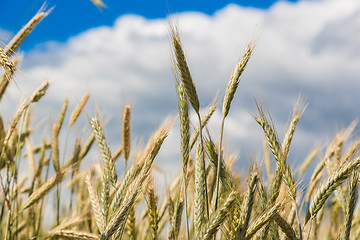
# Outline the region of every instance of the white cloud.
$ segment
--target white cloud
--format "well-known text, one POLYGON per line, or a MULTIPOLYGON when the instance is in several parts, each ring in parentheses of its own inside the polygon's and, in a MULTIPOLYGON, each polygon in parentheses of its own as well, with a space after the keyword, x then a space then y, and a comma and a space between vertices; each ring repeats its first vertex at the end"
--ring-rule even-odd
MULTIPOLYGON (((296 141, 294 160, 300 161, 311 148, 313 142, 329 138, 339 126, 347 124, 360 115, 360 111, 358 107, 360 83, 360 40, 358 33, 360 26, 360 3, 356 0, 324 0, 320 1, 301 1, 297 3, 278 2, 268 10, 261 10, 230 5, 210 16, 199 13, 183 13, 176 15, 186 55, 203 106, 207 105, 220 90, 221 100, 230 75, 246 44, 251 40, 258 39, 257 46, 242 79, 226 124, 225 137, 231 151, 251 153, 261 151, 262 133, 250 114, 256 112, 253 96, 255 93, 266 100, 281 137, 290 112, 300 93, 305 96, 309 103, 298 128, 298 134, 302 141, 296 141)), ((109 126, 113 129, 108 131, 112 138, 119 142, 121 118, 121 106, 128 101, 134 103, 133 122, 134 134, 148 136, 168 113, 173 113, 177 110, 174 86, 170 68, 170 54, 167 19, 148 20, 134 15, 126 15, 118 19, 112 27, 100 27, 92 29, 71 38, 67 42, 60 44, 49 43, 41 52, 36 50, 26 53, 23 68, 23 77, 19 76, 19 89, 13 89, 7 98, 16 99, 15 92, 26 93, 45 77, 49 77, 53 85, 48 100, 55 112, 60 108, 61 102, 67 94, 71 94, 74 104, 80 99, 82 94, 89 90, 103 112, 114 117, 109 126)), ((176 148, 167 144, 169 150, 161 161, 175 161, 168 159, 176 153, 176 148)), ((211 123, 212 128, 220 127, 220 113, 217 113, 211 123)), ((219 132, 216 128, 213 132, 215 138, 219 132)))

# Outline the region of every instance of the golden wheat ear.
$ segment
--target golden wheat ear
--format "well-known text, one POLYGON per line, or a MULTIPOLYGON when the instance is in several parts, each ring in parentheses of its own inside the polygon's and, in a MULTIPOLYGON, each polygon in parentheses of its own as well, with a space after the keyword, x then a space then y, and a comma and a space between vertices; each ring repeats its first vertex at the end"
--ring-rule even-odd
POLYGON ((129 160, 131 139, 130 132, 130 123, 131 107, 130 105, 126 105, 124 108, 123 116, 122 135, 122 152, 124 156, 125 161, 127 164, 128 158, 129 160))
POLYGON ((45 3, 34 16, 10 41, 7 45, 7 46, 4 52, 7 56, 11 56, 19 47, 21 44, 28 36, 33 30, 53 9, 53 8, 50 9, 46 11, 45 3))

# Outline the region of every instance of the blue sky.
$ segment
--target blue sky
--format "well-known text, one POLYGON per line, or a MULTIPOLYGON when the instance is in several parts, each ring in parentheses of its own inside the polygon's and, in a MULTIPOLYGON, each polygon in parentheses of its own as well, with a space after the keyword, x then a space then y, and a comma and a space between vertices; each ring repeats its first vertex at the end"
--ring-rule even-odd
MULTIPOLYGON (((20 67, 21 73, 16 76, 17 85, 13 84, 4 98, 0 107, 5 122, 9 121, 14 108, 23 96, 29 94, 45 78, 49 79, 51 87, 45 98, 33 111, 39 121, 46 117, 54 119, 65 97, 69 96, 71 110, 86 92, 92 94, 86 111, 89 116, 93 115, 97 106, 109 121, 106 130, 113 149, 121 143, 121 125, 122 107, 127 103, 133 104, 132 121, 133 143, 135 147, 142 137, 146 140, 166 116, 177 111, 177 106, 170 61, 167 14, 175 12, 183 44, 193 78, 197 87, 203 112, 216 94, 222 99, 231 73, 236 63, 241 56, 247 43, 257 39, 257 45, 243 76, 225 124, 225 145, 229 153, 240 153, 239 165, 248 163, 250 155, 254 154, 261 159, 263 133, 252 117, 256 110, 254 95, 258 96, 267 104, 281 139, 293 107, 300 94, 308 105, 298 126, 290 155, 293 168, 299 166, 307 154, 315 147, 324 148, 337 131, 345 127, 360 116, 359 101, 360 81, 360 2, 356 0, 302 0, 295 2, 280 1, 276 2, 254 1, 239 2, 213 1, 159 1, 147 7, 148 2, 128 1, 106 1, 108 8, 100 10, 87 0, 72 1, 48 1, 48 7, 56 5, 54 11, 44 19, 26 41, 22 49, 24 58, 20 67), (252 2, 257 4, 249 7, 252 2)), ((0 1, 3 17, 12 21, 0 21, 0 35, 13 34, 41 7, 42 1, 33 1, 27 6, 27 1, 0 1), (16 13, 2 9, 17 9, 16 13)), ((180 167, 178 143, 178 126, 175 126, 159 156, 159 164, 166 167, 176 165, 180 167)), ((214 140, 218 136, 221 117, 221 108, 209 123, 214 140)), ((73 130, 74 137, 90 132, 84 117, 77 130, 73 130)), ((45 124, 43 132, 49 133, 49 126, 45 124)), ((354 137, 360 132, 357 127, 354 137)))
MULTIPOLYGON (((180 1, 174 0, 164 0, 148 1, 140 0, 126 1, 112 0, 102 1, 108 6, 100 10, 89 0, 48 0, 45 4, 49 7, 55 7, 53 13, 49 15, 45 21, 32 33, 31 38, 27 39, 22 46, 22 50, 28 50, 34 47, 38 43, 46 41, 65 41, 70 37, 91 28, 104 25, 111 26, 118 17, 127 14, 137 14, 149 19, 164 18, 170 13, 178 13, 186 11, 193 11, 202 12, 211 15, 220 9, 231 3, 238 4, 242 6, 253 7, 266 9, 276 2, 276 0, 267 0, 256 1, 250 0, 234 1, 222 0, 199 1, 185 0, 180 1)), ((13 19, 10 21, 1 21, 0 28, 8 30, 10 36, 16 33, 22 26, 27 21, 34 15, 43 4, 45 0, 34 0, 30 1, 26 0, 0 0, 0 9, 2 9, 2 16, 6 19, 13 19)), ((296 0, 291 0, 288 2, 296 2, 296 0)))

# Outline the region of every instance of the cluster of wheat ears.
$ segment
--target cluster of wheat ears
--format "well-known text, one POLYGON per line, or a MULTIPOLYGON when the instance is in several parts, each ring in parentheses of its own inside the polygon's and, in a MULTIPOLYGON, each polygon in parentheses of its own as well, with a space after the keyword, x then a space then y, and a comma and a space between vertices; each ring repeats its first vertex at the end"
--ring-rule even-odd
MULTIPOLYGON (((205 127, 216 109, 217 104, 211 104, 202 115, 199 98, 187 64, 177 28, 169 23, 169 38, 171 42, 180 127, 180 152, 182 169, 160 198, 156 195, 152 171, 154 161, 174 122, 174 118, 160 126, 148 141, 144 149, 130 155, 131 144, 130 127, 131 105, 125 105, 122 126, 122 145, 113 152, 108 144, 100 117, 96 115, 90 121, 91 134, 86 141, 76 140, 71 155, 62 157, 65 150, 59 148, 59 133, 64 129, 64 117, 68 111, 68 98, 64 101, 56 122, 52 124, 51 139, 44 138, 37 146, 32 139, 35 130, 31 126, 31 107, 45 95, 50 83, 45 81, 18 106, 6 129, 0 117, 0 168, 1 172, 0 201, 0 239, 222 239, 351 239, 360 239, 360 207, 357 201, 358 168, 360 164, 358 153, 360 140, 344 145, 357 124, 353 122, 348 128, 337 134, 331 144, 323 150, 314 149, 304 161, 300 169, 294 172, 289 165, 288 154, 296 126, 305 107, 302 103, 295 107, 282 141, 278 137, 268 112, 264 112, 261 102, 257 100, 258 114, 254 114, 254 119, 264 131, 264 165, 266 170, 263 174, 259 165, 252 160, 247 177, 231 170, 235 159, 222 153, 222 139, 225 120, 228 115, 242 73, 253 51, 254 43, 249 43, 229 80, 222 104, 222 119, 219 139, 215 143, 205 127), (94 141, 98 148, 101 164, 84 168, 79 166, 87 159, 94 141), (309 181, 305 184, 303 174, 314 159, 319 159, 309 181), (189 113, 191 107, 198 117, 195 129, 191 129, 189 113), (121 174, 115 170, 120 158, 124 158, 125 170, 121 174), (54 211, 45 211, 47 200, 52 195, 54 211), (71 197, 61 195, 66 187, 71 197), (27 171, 19 171, 20 165, 26 165, 27 171)), ((21 43, 41 20, 49 13, 41 9, 14 37, 9 43, 0 48, 0 62, 3 69, 0 81, 0 100, 17 70, 18 57, 13 56, 21 43)), ((90 96, 86 93, 70 116, 67 133, 81 114, 90 96)))

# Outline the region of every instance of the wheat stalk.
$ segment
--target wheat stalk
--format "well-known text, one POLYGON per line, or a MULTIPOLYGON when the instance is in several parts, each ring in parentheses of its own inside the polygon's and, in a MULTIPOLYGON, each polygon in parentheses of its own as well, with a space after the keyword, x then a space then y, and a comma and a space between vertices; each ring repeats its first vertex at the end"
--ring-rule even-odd
POLYGON ((348 193, 348 198, 346 208, 345 214, 346 212, 345 219, 345 225, 344 223, 345 228, 344 235, 344 239, 349 240, 350 238, 350 234, 352 223, 355 205, 355 196, 357 188, 358 176, 356 170, 353 170, 353 172, 350 181, 348 193))

